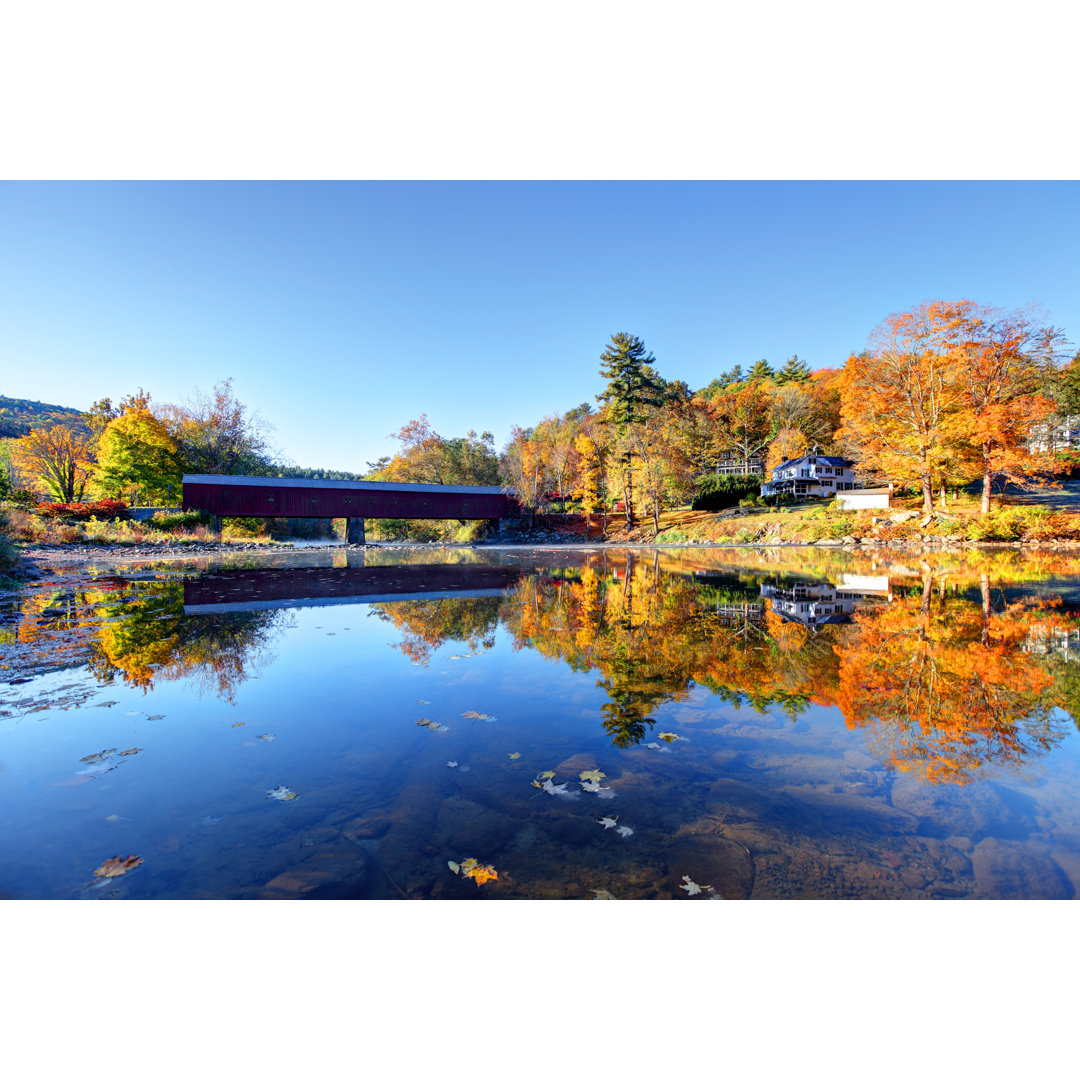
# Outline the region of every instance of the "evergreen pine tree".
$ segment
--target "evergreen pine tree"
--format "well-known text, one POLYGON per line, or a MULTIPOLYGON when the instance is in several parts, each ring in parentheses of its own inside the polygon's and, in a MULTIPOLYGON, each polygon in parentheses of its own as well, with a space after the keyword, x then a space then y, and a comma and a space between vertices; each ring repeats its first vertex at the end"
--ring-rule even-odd
POLYGON ((775 376, 775 380, 779 386, 792 381, 802 383, 807 381, 811 374, 809 367, 803 362, 795 354, 788 360, 775 376))
MULTIPOLYGON (((636 336, 621 332, 612 336, 611 341, 601 356, 601 376, 608 380, 608 386, 596 399, 608 406, 608 415, 604 422, 614 425, 621 441, 630 426, 644 422, 647 416, 647 408, 661 405, 661 394, 657 377, 652 369, 655 359, 651 352, 647 352, 643 342, 636 336)), ((621 457, 624 467, 627 525, 633 527, 632 479, 631 466, 632 452, 628 450, 621 457)))
POLYGON ((766 359, 761 359, 751 368, 748 378, 751 381, 760 381, 774 378, 775 373, 769 364, 766 359))

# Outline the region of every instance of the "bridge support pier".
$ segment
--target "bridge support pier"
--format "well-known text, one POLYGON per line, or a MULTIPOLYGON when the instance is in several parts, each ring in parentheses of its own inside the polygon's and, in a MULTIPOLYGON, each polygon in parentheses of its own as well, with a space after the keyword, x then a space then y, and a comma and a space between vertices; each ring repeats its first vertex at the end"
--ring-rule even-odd
POLYGON ((363 518, 348 518, 346 521, 346 543, 350 545, 363 545, 366 543, 365 534, 365 524, 363 518))

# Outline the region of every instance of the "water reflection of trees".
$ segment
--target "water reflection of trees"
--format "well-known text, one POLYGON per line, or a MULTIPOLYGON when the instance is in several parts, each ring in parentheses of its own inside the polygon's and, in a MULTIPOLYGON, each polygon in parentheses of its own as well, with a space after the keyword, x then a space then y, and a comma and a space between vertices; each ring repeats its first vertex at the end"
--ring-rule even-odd
POLYGON ((775 570, 731 579, 726 586, 663 570, 657 559, 588 559, 583 566, 529 575, 493 609, 486 600, 384 606, 384 612, 406 635, 402 647, 412 657, 427 658, 444 640, 487 641, 499 620, 518 649, 529 648, 581 672, 596 672, 607 700, 601 707, 601 723, 617 747, 644 741, 662 704, 686 700, 693 685, 708 687, 720 700, 765 711, 778 708, 795 719, 813 703, 839 708, 849 727, 864 729, 869 743, 892 768, 915 770, 932 782, 965 782, 990 767, 1015 767, 1040 756, 1063 737, 1065 726, 1055 707, 1080 715, 1080 663, 1067 662, 1055 647, 1077 623, 1052 600, 1032 600, 1001 577, 993 587, 988 573, 963 565, 936 576, 931 569, 894 580, 891 599, 859 606, 850 623, 809 627, 783 619, 761 595, 761 584, 777 580, 775 570), (1001 586, 1006 585, 1021 598, 1007 600, 1001 586))
POLYGON ((134 581, 117 578, 101 580, 88 587, 35 593, 24 601, 16 617, 15 642, 33 651, 36 669, 76 663, 86 665, 99 682, 108 685, 118 680, 149 691, 159 681, 189 679, 201 690, 233 702, 238 685, 257 674, 272 659, 271 644, 290 615, 281 611, 230 612, 210 615, 184 616, 182 582, 134 581))
POLYGON ((840 696, 838 702, 849 726, 865 728, 886 761, 893 767, 916 771, 930 781, 965 783, 989 766, 1013 768, 1042 755, 1063 738, 1065 726, 1054 707, 1068 707, 1052 656, 1034 656, 1029 645, 1041 632, 1063 621, 1054 602, 1026 599, 1010 603, 995 597, 987 574, 979 575, 977 601, 968 590, 969 581, 950 582, 946 574, 936 579, 927 565, 920 586, 898 591, 890 605, 858 611, 838 647, 840 696))

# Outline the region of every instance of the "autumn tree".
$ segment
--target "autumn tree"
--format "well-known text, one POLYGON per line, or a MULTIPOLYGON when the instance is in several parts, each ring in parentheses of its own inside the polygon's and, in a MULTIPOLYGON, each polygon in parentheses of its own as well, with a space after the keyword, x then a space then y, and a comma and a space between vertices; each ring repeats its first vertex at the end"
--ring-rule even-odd
POLYGON ((178 459, 176 442, 147 408, 129 409, 108 423, 100 438, 98 466, 95 475, 95 482, 105 494, 112 496, 127 496, 135 506, 141 500, 149 503, 170 501, 180 492, 182 475, 178 459))
MULTIPOLYGON (((607 387, 596 399, 608 405, 600 422, 612 424, 622 442, 631 427, 645 422, 647 415, 646 408, 660 405, 660 394, 655 374, 652 367, 656 360, 651 352, 647 352, 642 340, 623 331, 612 336, 610 343, 601 355, 600 375, 609 381, 607 387)), ((621 447, 620 460, 622 467, 627 526, 634 526, 633 509, 632 449, 621 447)))
POLYGON ((934 483, 945 479, 955 461, 946 421, 959 404, 964 392, 955 348, 964 336, 966 306, 935 301, 889 317, 876 329, 865 352, 850 356, 843 370, 841 435, 855 448, 864 468, 901 482, 917 481, 922 489, 925 512, 931 512, 934 483))
POLYGON ((767 475, 771 475, 772 471, 785 461, 794 459, 806 453, 808 446, 806 437, 798 428, 784 427, 779 430, 769 446, 765 467, 767 475))
POLYGON ((1054 403, 1038 391, 1044 384, 1044 372, 1036 351, 1040 338, 1040 328, 1023 312, 980 308, 963 301, 963 338, 956 347, 961 395, 956 413, 947 424, 952 437, 977 453, 981 467, 982 483, 981 513, 990 511, 992 480, 998 476, 1020 481, 1047 466, 1045 457, 1032 453, 1028 446, 1033 428, 1046 423, 1054 410, 1054 403))
POLYGON ((575 440, 576 468, 574 473, 572 495, 580 501, 582 510, 586 515, 586 539, 588 539, 591 515, 598 510, 603 510, 602 535, 607 536, 607 520, 610 450, 608 429, 596 422, 584 424, 575 440))
POLYGON ((93 467, 90 445, 90 435, 72 425, 59 424, 46 428, 38 428, 11 443, 11 461, 14 469, 32 478, 46 491, 62 502, 71 502, 82 498, 93 467))
POLYGON ((742 459, 744 471, 749 471, 749 458, 766 447, 774 433, 771 415, 771 399, 759 383, 751 382, 740 388, 718 395, 712 402, 711 409, 714 422, 718 429, 718 439, 723 447, 737 451, 742 459))
POLYGON ((272 468, 273 452, 270 441, 271 425, 236 398, 232 388, 232 378, 227 378, 207 393, 196 390, 186 405, 163 405, 154 411, 177 444, 180 462, 185 472, 205 474, 263 474, 272 468))

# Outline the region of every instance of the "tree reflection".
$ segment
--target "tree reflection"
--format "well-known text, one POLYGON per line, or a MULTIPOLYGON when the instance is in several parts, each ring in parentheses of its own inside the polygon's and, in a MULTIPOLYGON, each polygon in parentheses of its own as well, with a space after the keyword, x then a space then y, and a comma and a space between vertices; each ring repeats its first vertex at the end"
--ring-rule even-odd
POLYGON ((924 566, 921 586, 899 591, 890 605, 858 611, 838 647, 840 692, 838 703, 849 726, 864 728, 890 767, 913 771, 935 783, 965 783, 990 767, 1015 768, 1044 754, 1064 736, 1064 724, 1054 709, 1065 702, 1055 693, 1054 663, 1032 655, 1029 644, 1038 631, 1061 621, 1056 602, 1026 598, 1007 603, 999 592, 996 604, 987 573, 979 575, 977 598, 957 587, 971 583, 971 575, 950 583, 945 575, 935 580, 929 566, 924 566))
POLYGON ((602 726, 616 746, 629 747, 646 740, 662 704, 686 700, 693 685, 705 686, 722 701, 764 712, 778 709, 795 720, 812 704, 839 708, 849 727, 865 729, 869 743, 890 768, 915 771, 932 783, 963 783, 991 767, 1017 767, 1044 754, 1064 736, 1059 707, 1076 715, 1080 692, 1080 664, 1063 661, 1059 644, 1075 640, 1076 621, 1054 601, 1024 597, 1025 586, 1000 573, 992 587, 989 571, 962 565, 936 577, 927 564, 914 578, 899 576, 872 601, 860 598, 821 624, 794 621, 780 613, 763 593, 852 597, 850 584, 833 586, 823 579, 800 583, 770 568, 736 578, 696 577, 660 569, 659 560, 607 555, 590 558, 581 567, 536 573, 524 578, 494 609, 471 600, 382 606, 406 637, 399 647, 425 661, 444 640, 476 641, 490 635, 499 620, 518 649, 528 648, 583 672, 597 672, 607 700, 600 708, 602 726))

